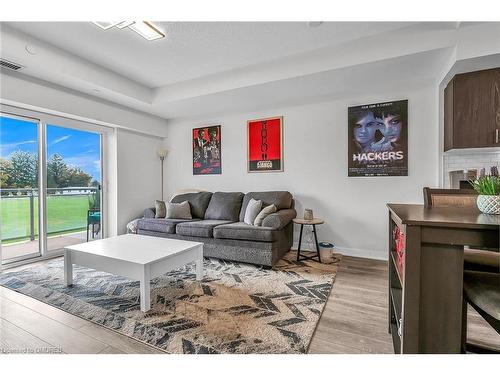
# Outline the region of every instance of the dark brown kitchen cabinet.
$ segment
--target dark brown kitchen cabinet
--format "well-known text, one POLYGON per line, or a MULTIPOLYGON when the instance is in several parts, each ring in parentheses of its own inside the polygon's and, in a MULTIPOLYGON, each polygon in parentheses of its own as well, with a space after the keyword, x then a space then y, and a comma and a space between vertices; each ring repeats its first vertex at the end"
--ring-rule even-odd
POLYGON ((466 148, 500 147, 500 68, 496 68, 456 75, 444 90, 444 150, 466 148))

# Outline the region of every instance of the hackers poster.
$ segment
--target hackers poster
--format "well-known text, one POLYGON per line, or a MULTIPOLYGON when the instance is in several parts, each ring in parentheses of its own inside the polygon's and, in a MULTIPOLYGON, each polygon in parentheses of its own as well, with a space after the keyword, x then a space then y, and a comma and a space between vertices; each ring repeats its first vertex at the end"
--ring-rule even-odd
POLYGON ((369 176, 408 176, 408 100, 400 100, 352 107, 348 107, 348 133, 349 137, 348 150, 348 177, 369 176))

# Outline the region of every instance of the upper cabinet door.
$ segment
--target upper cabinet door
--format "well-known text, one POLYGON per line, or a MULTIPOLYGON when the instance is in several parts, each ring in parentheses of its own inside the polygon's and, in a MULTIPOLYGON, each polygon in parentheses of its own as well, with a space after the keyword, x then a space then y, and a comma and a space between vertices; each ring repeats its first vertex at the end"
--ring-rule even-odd
POLYGON ((452 79, 445 89, 444 92, 444 152, 454 148, 454 99, 454 79, 452 79))
POLYGON ((452 148, 475 148, 500 146, 499 138, 500 124, 500 68, 456 75, 445 92, 445 150, 452 148), (449 95, 453 92, 452 101, 449 95), (453 109, 448 108, 451 104, 453 109), (448 134, 452 131, 453 135, 448 134))

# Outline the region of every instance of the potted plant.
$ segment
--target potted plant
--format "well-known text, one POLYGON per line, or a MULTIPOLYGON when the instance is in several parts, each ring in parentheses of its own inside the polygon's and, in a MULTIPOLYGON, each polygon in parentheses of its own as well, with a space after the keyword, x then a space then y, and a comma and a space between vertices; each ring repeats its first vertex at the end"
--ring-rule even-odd
POLYGON ((500 178, 498 175, 498 171, 495 166, 491 170, 491 175, 487 175, 481 174, 479 178, 470 182, 474 189, 478 192, 477 205, 480 211, 487 214, 500 214, 500 178))
POLYGON ((100 195, 98 191, 94 191, 88 196, 89 210, 95 211, 99 211, 100 209, 100 195))

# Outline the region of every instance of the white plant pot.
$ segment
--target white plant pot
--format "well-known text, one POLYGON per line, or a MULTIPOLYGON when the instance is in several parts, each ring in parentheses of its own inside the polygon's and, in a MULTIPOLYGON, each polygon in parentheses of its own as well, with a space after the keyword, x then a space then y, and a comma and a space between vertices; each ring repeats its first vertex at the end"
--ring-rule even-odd
POLYGON ((487 214, 495 214, 499 215, 500 213, 500 195, 478 195, 477 200, 477 205, 480 211, 487 214))

